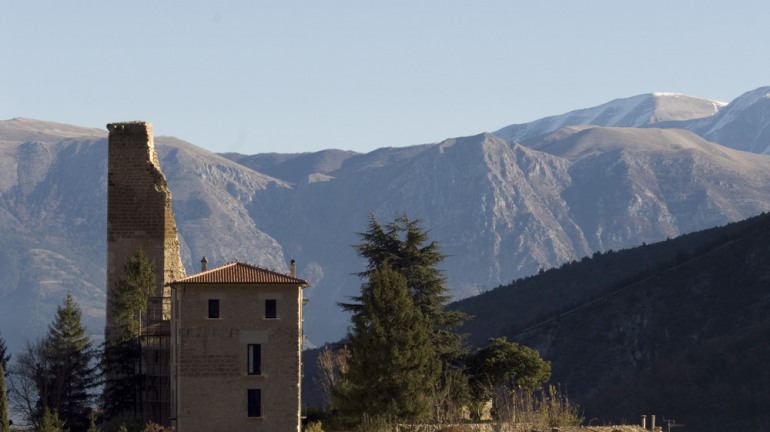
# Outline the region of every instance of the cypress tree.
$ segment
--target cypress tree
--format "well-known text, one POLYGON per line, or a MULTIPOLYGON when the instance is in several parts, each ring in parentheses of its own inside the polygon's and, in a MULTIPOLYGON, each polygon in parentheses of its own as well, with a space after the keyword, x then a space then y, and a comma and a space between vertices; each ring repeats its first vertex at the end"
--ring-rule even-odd
POLYGON ((386 265, 369 273, 369 282, 363 286, 359 305, 352 318, 353 325, 348 337, 352 356, 348 363, 348 369, 332 393, 333 405, 344 416, 355 421, 367 417, 392 417, 400 419, 418 419, 428 417, 432 411, 431 393, 439 371, 439 363, 429 339, 429 323, 414 303, 408 292, 406 278, 386 265))

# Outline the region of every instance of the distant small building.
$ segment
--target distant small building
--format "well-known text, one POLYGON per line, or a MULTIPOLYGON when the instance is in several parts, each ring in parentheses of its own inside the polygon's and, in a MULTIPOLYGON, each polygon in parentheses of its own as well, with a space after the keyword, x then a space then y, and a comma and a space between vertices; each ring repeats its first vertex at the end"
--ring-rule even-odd
POLYGON ((301 366, 303 290, 309 283, 296 277, 293 262, 289 276, 236 261, 221 267, 206 271, 204 258, 204 271, 169 283, 172 293, 171 348, 171 377, 172 423, 178 432, 203 431, 300 431, 301 401, 301 366))

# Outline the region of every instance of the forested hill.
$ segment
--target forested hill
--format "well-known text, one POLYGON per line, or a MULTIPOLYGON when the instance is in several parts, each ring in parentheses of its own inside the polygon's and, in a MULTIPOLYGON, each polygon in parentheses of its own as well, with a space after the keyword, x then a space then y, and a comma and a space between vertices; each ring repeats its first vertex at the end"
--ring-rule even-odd
POLYGON ((633 419, 646 412, 685 423, 689 431, 769 429, 770 375, 764 366, 770 363, 770 216, 764 214, 745 221, 623 251, 603 253, 527 278, 451 305, 476 317, 461 330, 468 332, 472 343, 480 344, 488 338, 503 335, 539 350, 543 357, 553 362, 553 382, 565 384, 570 395, 585 408, 587 418, 597 417, 601 421, 633 419))

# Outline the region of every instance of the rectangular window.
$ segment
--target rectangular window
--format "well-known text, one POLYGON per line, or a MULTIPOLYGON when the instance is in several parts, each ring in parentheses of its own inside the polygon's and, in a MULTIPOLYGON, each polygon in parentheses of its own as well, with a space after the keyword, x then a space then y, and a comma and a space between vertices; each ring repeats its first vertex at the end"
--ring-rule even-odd
POLYGON ((261 375, 261 344, 248 344, 248 375, 261 375))
POLYGON ((248 417, 261 417, 261 389, 247 389, 247 409, 248 417))
POLYGON ((219 318, 220 316, 219 305, 219 300, 217 299, 209 299, 208 302, 208 318, 219 318))
POLYGON ((272 319, 277 318, 277 300, 273 299, 267 299, 269 300, 265 300, 265 318, 272 319))

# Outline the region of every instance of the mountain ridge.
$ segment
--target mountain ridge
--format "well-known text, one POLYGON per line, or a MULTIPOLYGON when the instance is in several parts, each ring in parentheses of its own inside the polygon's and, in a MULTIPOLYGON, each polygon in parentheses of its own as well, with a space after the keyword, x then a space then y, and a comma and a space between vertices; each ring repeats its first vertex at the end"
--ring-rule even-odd
MULTIPOLYGON (((212 267, 237 259, 285 272, 289 258, 297 259, 297 272, 311 282, 305 323, 310 342, 320 343, 340 337, 348 323, 335 304, 356 293, 361 281, 353 275, 364 266, 352 247, 371 214, 384 221, 403 211, 420 220, 449 257, 442 269, 455 298, 471 296, 495 286, 605 250, 624 248, 742 219, 770 209, 770 194, 763 185, 770 181, 770 157, 740 152, 705 140, 691 132, 667 128, 634 128, 575 125, 517 143, 486 133, 415 146, 383 148, 364 154, 331 149, 302 155, 252 157, 233 154, 218 155, 172 137, 155 138, 160 162, 171 189, 184 263, 190 274, 204 254, 212 267)), ((0 300, 0 330, 30 320, 2 306, 7 298, 30 305, 37 298, 50 311, 68 288, 90 306, 89 325, 95 335, 100 333, 104 239, 106 232, 106 132, 26 119, 0 122, 0 220, 6 222, 0 230, 6 259, 0 266, 9 284, 0 300), (81 275, 82 289, 76 283, 45 285, 42 280, 24 280, 30 268, 12 263, 32 264, 44 280, 54 280, 65 271, 81 275), (90 271, 65 270, 73 266, 90 271), (60 138, 51 132, 62 128, 60 138)), ((26 334, 12 341, 17 348, 26 334)))
POLYGON ((479 343, 482 334, 493 336, 505 335, 539 350, 553 365, 553 380, 569 385, 571 397, 587 409, 587 414, 606 422, 634 416, 641 407, 681 420, 698 430, 723 430, 728 424, 741 431, 753 424, 769 425, 770 419, 764 407, 769 400, 760 389, 768 384, 766 374, 750 374, 770 359, 766 336, 769 328, 766 260, 770 258, 770 215, 763 214, 742 222, 628 250, 602 254, 500 288, 483 296, 458 303, 458 308, 483 318, 483 324, 499 329, 471 330, 479 343), (566 299, 561 303, 541 303, 525 317, 518 315, 519 310, 528 308, 525 302, 507 310, 496 305, 509 304, 500 295, 528 301, 540 289, 552 299, 566 299), (702 416, 703 406, 719 407, 711 418, 702 416), (727 365, 753 365, 745 374, 727 365), (495 312, 483 307, 481 303, 496 307, 495 312), (598 282, 584 276, 590 274, 597 275, 598 282))
POLYGON ((640 127, 652 125, 661 122, 679 120, 689 120, 711 116, 726 104, 722 102, 698 98, 676 93, 662 93, 658 92, 616 99, 598 106, 571 111, 564 114, 547 117, 527 123, 510 125, 497 130, 494 134, 508 140, 519 141, 533 138, 559 129, 567 126, 590 125, 612 127, 640 127))

